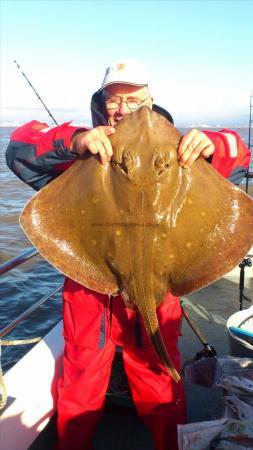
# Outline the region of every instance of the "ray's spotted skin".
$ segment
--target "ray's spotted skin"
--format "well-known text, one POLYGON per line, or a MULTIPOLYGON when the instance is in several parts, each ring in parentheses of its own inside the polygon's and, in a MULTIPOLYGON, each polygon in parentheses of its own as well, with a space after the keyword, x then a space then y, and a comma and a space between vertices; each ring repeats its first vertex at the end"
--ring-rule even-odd
POLYGON ((67 171, 36 194, 23 210, 20 221, 22 228, 45 259, 70 278, 97 292, 112 294, 122 290, 128 306, 130 301, 140 311, 148 334, 159 357, 177 382, 180 378, 172 364, 160 332, 156 311, 168 291, 177 296, 187 294, 215 281, 239 263, 253 243, 253 201, 244 193, 222 177, 201 157, 188 169, 183 168, 178 161, 177 151, 181 135, 173 125, 147 107, 143 107, 138 111, 126 116, 116 127, 116 132, 109 136, 113 150, 112 160, 107 165, 101 164, 98 156, 89 154, 74 163, 67 171), (48 205, 54 205, 53 215, 48 205))

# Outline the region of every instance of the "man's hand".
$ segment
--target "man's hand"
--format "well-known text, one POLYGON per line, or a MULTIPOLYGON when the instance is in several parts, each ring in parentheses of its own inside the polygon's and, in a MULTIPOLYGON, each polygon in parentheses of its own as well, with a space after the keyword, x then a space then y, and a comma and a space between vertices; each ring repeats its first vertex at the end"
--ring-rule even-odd
POLYGON ((102 164, 106 164, 111 158, 113 152, 110 140, 107 137, 115 132, 115 128, 111 126, 99 126, 90 130, 78 133, 73 137, 71 143, 70 150, 76 153, 81 156, 88 150, 93 154, 99 153, 102 164))
POLYGON ((202 132, 196 129, 190 131, 181 139, 178 150, 178 155, 179 165, 185 168, 189 168, 192 164, 199 156, 207 158, 213 154, 215 149, 214 145, 208 137, 202 132))

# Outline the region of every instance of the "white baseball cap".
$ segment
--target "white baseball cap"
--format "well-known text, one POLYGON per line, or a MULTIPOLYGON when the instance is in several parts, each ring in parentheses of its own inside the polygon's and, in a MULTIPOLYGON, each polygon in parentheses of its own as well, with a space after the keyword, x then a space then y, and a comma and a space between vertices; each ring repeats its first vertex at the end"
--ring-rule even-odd
POLYGON ((149 86, 149 78, 147 70, 144 64, 138 61, 129 59, 121 59, 112 65, 107 68, 105 74, 102 84, 98 91, 100 91, 109 85, 117 83, 140 86, 149 86))

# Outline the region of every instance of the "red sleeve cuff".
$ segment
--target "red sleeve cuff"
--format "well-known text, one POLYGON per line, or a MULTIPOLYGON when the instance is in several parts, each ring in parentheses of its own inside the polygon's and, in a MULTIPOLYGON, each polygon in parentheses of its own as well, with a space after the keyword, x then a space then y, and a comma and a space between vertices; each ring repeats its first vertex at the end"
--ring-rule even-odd
POLYGON ((86 132, 87 128, 77 127, 69 125, 71 122, 65 123, 59 126, 49 126, 46 124, 35 121, 31 121, 13 132, 11 139, 17 141, 35 145, 36 147, 36 156, 39 157, 45 153, 54 149, 55 141, 62 141, 65 149, 69 151, 72 135, 78 130, 86 132))
POLYGON ((76 131, 87 131, 87 128, 71 126, 70 127, 69 122, 63 124, 59 127, 58 128, 55 137, 53 138, 59 140, 57 139, 63 140, 65 148, 69 149, 70 147, 71 140, 73 135, 76 131))
POLYGON ((249 163, 250 155, 249 149, 245 145, 239 135, 235 131, 225 129, 220 131, 216 132, 205 131, 205 133, 215 146, 215 149, 212 160, 212 164, 223 176, 228 177, 235 168, 239 167, 243 167, 247 168, 249 163), (231 141, 226 134, 230 134, 234 136, 234 139, 231 143, 231 141))

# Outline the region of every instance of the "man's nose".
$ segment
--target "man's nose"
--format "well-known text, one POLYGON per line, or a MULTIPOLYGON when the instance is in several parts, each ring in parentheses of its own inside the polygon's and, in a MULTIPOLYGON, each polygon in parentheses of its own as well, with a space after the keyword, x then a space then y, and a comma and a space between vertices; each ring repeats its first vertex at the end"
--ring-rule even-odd
POLYGON ((127 105, 126 100, 124 100, 122 99, 119 107, 118 112, 123 116, 130 113, 131 112, 127 105))

